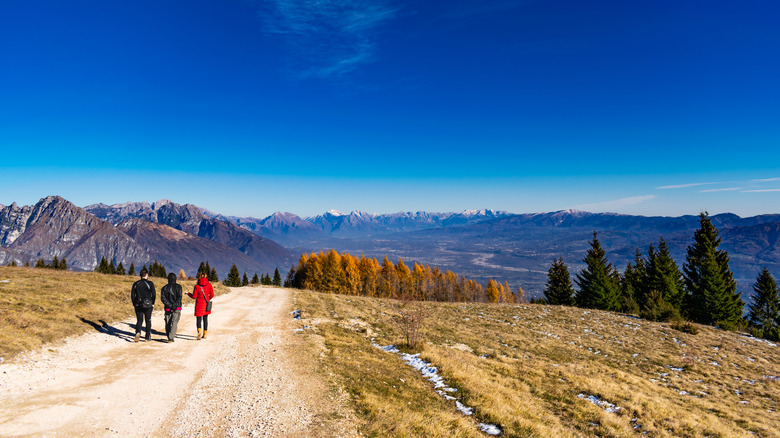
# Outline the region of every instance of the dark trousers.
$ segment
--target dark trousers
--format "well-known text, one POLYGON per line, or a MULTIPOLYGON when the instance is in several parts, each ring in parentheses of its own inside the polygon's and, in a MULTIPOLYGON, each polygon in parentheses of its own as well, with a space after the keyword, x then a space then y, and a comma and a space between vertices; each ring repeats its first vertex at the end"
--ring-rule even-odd
POLYGON ((201 316, 197 316, 196 319, 196 328, 200 329, 201 327, 201 320, 202 322, 203 330, 207 330, 208 328, 208 315, 205 315, 201 316))
POLYGON ((181 312, 180 310, 171 310, 170 312, 166 312, 165 314, 166 334, 169 340, 174 340, 177 330, 177 326, 180 318, 181 312))
POLYGON ((142 322, 143 322, 145 318, 146 325, 146 336, 148 339, 151 335, 151 320, 153 308, 146 309, 141 307, 135 307, 136 319, 137 317, 136 332, 137 334, 141 333, 142 322))

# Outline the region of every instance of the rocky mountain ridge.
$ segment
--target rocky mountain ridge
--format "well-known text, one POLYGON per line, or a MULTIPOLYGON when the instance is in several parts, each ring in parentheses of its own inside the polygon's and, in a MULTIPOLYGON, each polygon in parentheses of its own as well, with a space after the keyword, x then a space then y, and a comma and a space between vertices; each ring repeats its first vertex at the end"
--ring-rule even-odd
POLYGON ((103 257, 128 266, 133 262, 139 267, 156 259, 171 271, 182 269, 193 274, 200 262, 207 261, 223 276, 234 262, 244 272, 268 273, 277 268, 288 269, 294 258, 291 253, 276 243, 253 234, 232 224, 204 217, 196 207, 189 205, 181 206, 166 200, 153 203, 130 203, 113 206, 98 204, 83 209, 58 196, 48 196, 32 206, 19 207, 16 203, 0 209, 0 264, 33 262, 40 258, 48 262, 55 257, 66 258, 71 269, 93 270, 103 257), (110 220, 106 220, 93 214, 90 210, 110 220))

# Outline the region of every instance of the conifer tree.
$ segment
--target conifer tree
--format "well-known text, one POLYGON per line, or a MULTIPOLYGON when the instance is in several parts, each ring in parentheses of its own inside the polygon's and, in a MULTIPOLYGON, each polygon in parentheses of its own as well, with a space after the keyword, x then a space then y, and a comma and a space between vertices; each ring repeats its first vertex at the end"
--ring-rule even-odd
POLYGON ((59 269, 62 270, 67 270, 67 262, 64 256, 60 261, 59 265, 59 269))
POLYGON ((58 257, 55 255, 51 263, 50 267, 55 270, 59 270, 60 269, 59 267, 60 263, 58 257))
POLYGON ((197 274, 204 273, 208 276, 210 274, 210 270, 207 269, 205 265, 205 262, 201 261, 199 266, 197 270, 197 274))
POLYGON ((378 296, 383 297, 393 297, 398 288, 398 277, 394 266, 392 262, 391 263, 386 255, 383 260, 379 275, 378 296))
POLYGON ((693 238, 694 242, 688 247, 686 261, 684 265, 684 277, 686 289, 685 309, 690 318, 696 322, 706 324, 718 324, 727 329, 734 329, 741 318, 744 305, 740 295, 736 290, 736 284, 729 266, 729 257, 726 251, 718 249, 721 240, 707 213, 700 213, 700 227, 694 234, 693 238))
POLYGON ((281 286, 282 284, 281 276, 277 267, 275 269, 272 283, 277 286, 281 286))
POLYGON ((121 275, 126 275, 126 271, 124 267, 122 262, 120 261, 116 268, 116 274, 121 275))
POLYGON ((207 276, 208 280, 211 282, 215 283, 219 281, 219 279, 217 273, 216 268, 210 268, 210 270, 207 276))
POLYGON ((250 282, 250 284, 256 285, 260 283, 260 281, 257 273, 255 273, 250 282))
POLYGON ((766 267, 764 267, 758 276, 755 283, 752 286, 754 292, 752 296, 752 304, 748 305, 749 311, 748 318, 751 324, 759 331, 761 336, 771 340, 779 340, 780 334, 780 302, 778 286, 775 280, 766 267))
POLYGON ((111 274, 116 274, 116 267, 113 259, 112 259, 108 266, 108 273, 111 274))
POLYGON ((285 279, 284 283, 284 287, 288 288, 292 288, 297 287, 296 284, 296 270, 294 266, 292 266, 285 279))
POLYGON ((575 304, 574 297, 574 291, 567 265, 563 261, 561 257, 557 260, 554 260, 548 271, 548 278, 544 292, 545 299, 548 304, 572 306, 575 304))
POLYGON ((128 275, 133 276, 135 275, 135 269, 134 262, 131 262, 131 264, 128 270, 128 275))
POLYGON ((646 278, 644 282, 646 290, 655 291, 660 292, 664 301, 679 310, 681 309, 685 293, 685 285, 682 274, 677 264, 671 256, 668 246, 662 237, 659 242, 659 246, 657 252, 651 244, 648 251, 648 256, 646 266, 646 278))
POLYGON ((109 272, 109 267, 108 262, 105 257, 104 255, 95 271, 99 273, 101 273, 105 274, 109 272))
POLYGON ((248 286, 249 284, 249 280, 247 275, 245 271, 241 281, 241 286, 248 286))
POLYGON ((644 258, 637 247, 635 250, 635 258, 633 264, 630 261, 625 268, 620 284, 622 301, 622 311, 630 313, 637 313, 645 303, 647 294, 645 289, 646 268, 644 258))
POLYGON ((487 284, 486 290, 487 298, 487 303, 498 303, 500 298, 500 293, 499 286, 495 280, 490 279, 487 284))
POLYGON ((619 284, 616 280, 614 267, 607 261, 606 254, 601 245, 594 230, 591 246, 583 260, 586 265, 585 269, 578 274, 576 280, 579 290, 575 296, 575 301, 579 307, 607 310, 617 310, 619 306, 619 284))
POLYGON ((361 281, 360 271, 358 266, 358 262, 353 256, 346 254, 342 256, 343 269, 345 273, 346 285, 345 293, 352 295, 357 295, 361 287, 360 281, 361 281))
POLYGON ((228 274, 226 279, 224 280, 223 284, 230 287, 237 287, 241 286, 241 279, 240 274, 235 264, 233 264, 228 274))
POLYGON ((42 259, 44 258, 39 258, 41 259, 38 259, 35 265, 35 268, 45 268, 47 267, 46 262, 42 259))

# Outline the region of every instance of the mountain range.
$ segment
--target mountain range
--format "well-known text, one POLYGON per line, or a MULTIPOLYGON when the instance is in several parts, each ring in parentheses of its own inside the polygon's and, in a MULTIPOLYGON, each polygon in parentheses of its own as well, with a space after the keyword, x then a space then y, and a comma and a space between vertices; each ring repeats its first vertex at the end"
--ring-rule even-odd
POLYGON ((242 272, 268 273, 279 267, 283 269, 289 266, 295 258, 289 251, 276 243, 230 223, 204 217, 199 209, 190 205, 179 205, 165 200, 150 204, 145 202, 111 205, 98 204, 81 208, 58 196, 48 196, 33 206, 18 207, 15 203, 0 209, 0 263, 6 264, 14 260, 18 263, 33 262, 41 258, 48 262, 55 257, 67 260, 69 268, 79 270, 93 270, 103 256, 127 267, 133 262, 138 268, 155 260, 165 265, 168 270, 174 272, 184 269, 185 273, 194 273, 200 263, 207 260, 223 277, 234 262, 242 272))
MULTIPOLYGON (((193 272, 201 261, 209 261, 223 278, 233 262, 243 273, 268 273, 277 268, 284 274, 303 252, 333 249, 381 259, 386 255, 395 262, 400 257, 408 264, 416 262, 450 270, 484 283, 491 278, 509 282, 513 287, 522 286, 529 296, 538 296, 543 291, 548 269, 553 259, 564 258, 573 277, 584 267, 582 262, 595 230, 611 262, 621 270, 633 259, 637 248, 645 255, 649 246, 664 238, 681 268, 685 260, 685 252, 699 223, 699 216, 651 217, 567 210, 547 213, 517 214, 491 210, 472 210, 455 213, 408 212, 377 214, 355 211, 347 214, 333 210, 318 216, 303 218, 291 213, 278 212, 265 218, 225 216, 190 204, 180 205, 167 200, 106 205, 95 204, 80 208, 60 197, 50 195, 32 206, 0 206, 0 263, 34 261, 38 259, 67 258, 70 269, 92 270, 103 256, 128 266, 131 261, 138 266, 157 260, 171 270, 193 272)), ((772 273, 780 274, 780 213, 743 218, 730 213, 710 217, 722 237, 721 247, 730 253, 731 263, 739 288, 747 300, 751 285, 762 266, 767 266, 772 273)))

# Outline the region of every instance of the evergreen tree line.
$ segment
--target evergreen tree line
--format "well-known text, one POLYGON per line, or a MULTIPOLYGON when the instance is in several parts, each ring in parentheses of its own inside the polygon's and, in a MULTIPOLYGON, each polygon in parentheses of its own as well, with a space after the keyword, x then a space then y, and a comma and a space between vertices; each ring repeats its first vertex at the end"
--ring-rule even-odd
POLYGON ((332 249, 328 253, 321 252, 301 255, 297 266, 292 267, 284 283, 285 287, 314 290, 322 292, 364 296, 425 301, 515 303, 522 299, 522 289, 518 288, 518 294, 514 293, 506 282, 502 284, 491 279, 485 287, 473 280, 460 276, 449 270, 443 272, 438 268, 414 263, 411 269, 400 258, 395 265, 385 256, 381 265, 375 258, 355 257, 347 253, 339 253, 332 249))
MULTIPOLYGON (((60 261, 56 255, 55 255, 51 263, 47 264, 43 258, 37 260, 34 266, 36 268, 44 268, 58 270, 67 270, 67 260, 63 257, 60 261)), ((14 267, 18 265, 13 261, 8 265, 14 267)), ((29 267, 29 262, 24 265, 29 267)))
POLYGON ((275 270, 273 280, 269 274, 262 274, 259 278, 256 272, 250 282, 246 272, 241 277, 238 269, 234 263, 229 272, 227 277, 223 282, 226 286, 237 287, 246 286, 250 284, 256 285, 257 284, 282 286, 281 277, 277 267, 275 270))
POLYGON ((574 289, 568 269, 562 259, 554 260, 548 272, 548 279, 544 293, 544 303, 560 305, 575 305, 579 307, 633 313, 652 320, 671 320, 685 318, 697 323, 715 325, 732 330, 749 323, 760 336, 777 336, 780 323, 777 285, 765 267, 759 275, 753 288, 755 292, 747 321, 743 317, 744 304, 729 266, 729 254, 719 247, 721 240, 707 213, 700 214, 699 229, 693 234, 693 241, 687 248, 686 259, 681 270, 671 255, 668 245, 661 238, 657 247, 650 245, 646 256, 637 249, 634 260, 628 264, 622 274, 608 261, 595 232, 584 260, 586 267, 574 278, 579 290, 574 289))
MULTIPOLYGON (((127 270, 121 261, 117 264, 115 264, 114 260, 109 261, 103 256, 100 262, 94 271, 100 273, 118 275, 128 275, 132 276, 136 275, 136 269, 133 261, 130 266, 127 270)), ((154 277, 167 278, 167 271, 165 266, 155 260, 154 262, 150 263, 148 268, 144 264, 141 270, 146 269, 150 277, 154 277)))
POLYGON ((207 278, 208 278, 209 282, 215 283, 219 281, 219 277, 218 276, 215 268, 211 267, 208 261, 204 262, 201 262, 198 269, 197 274, 205 273, 207 278))

